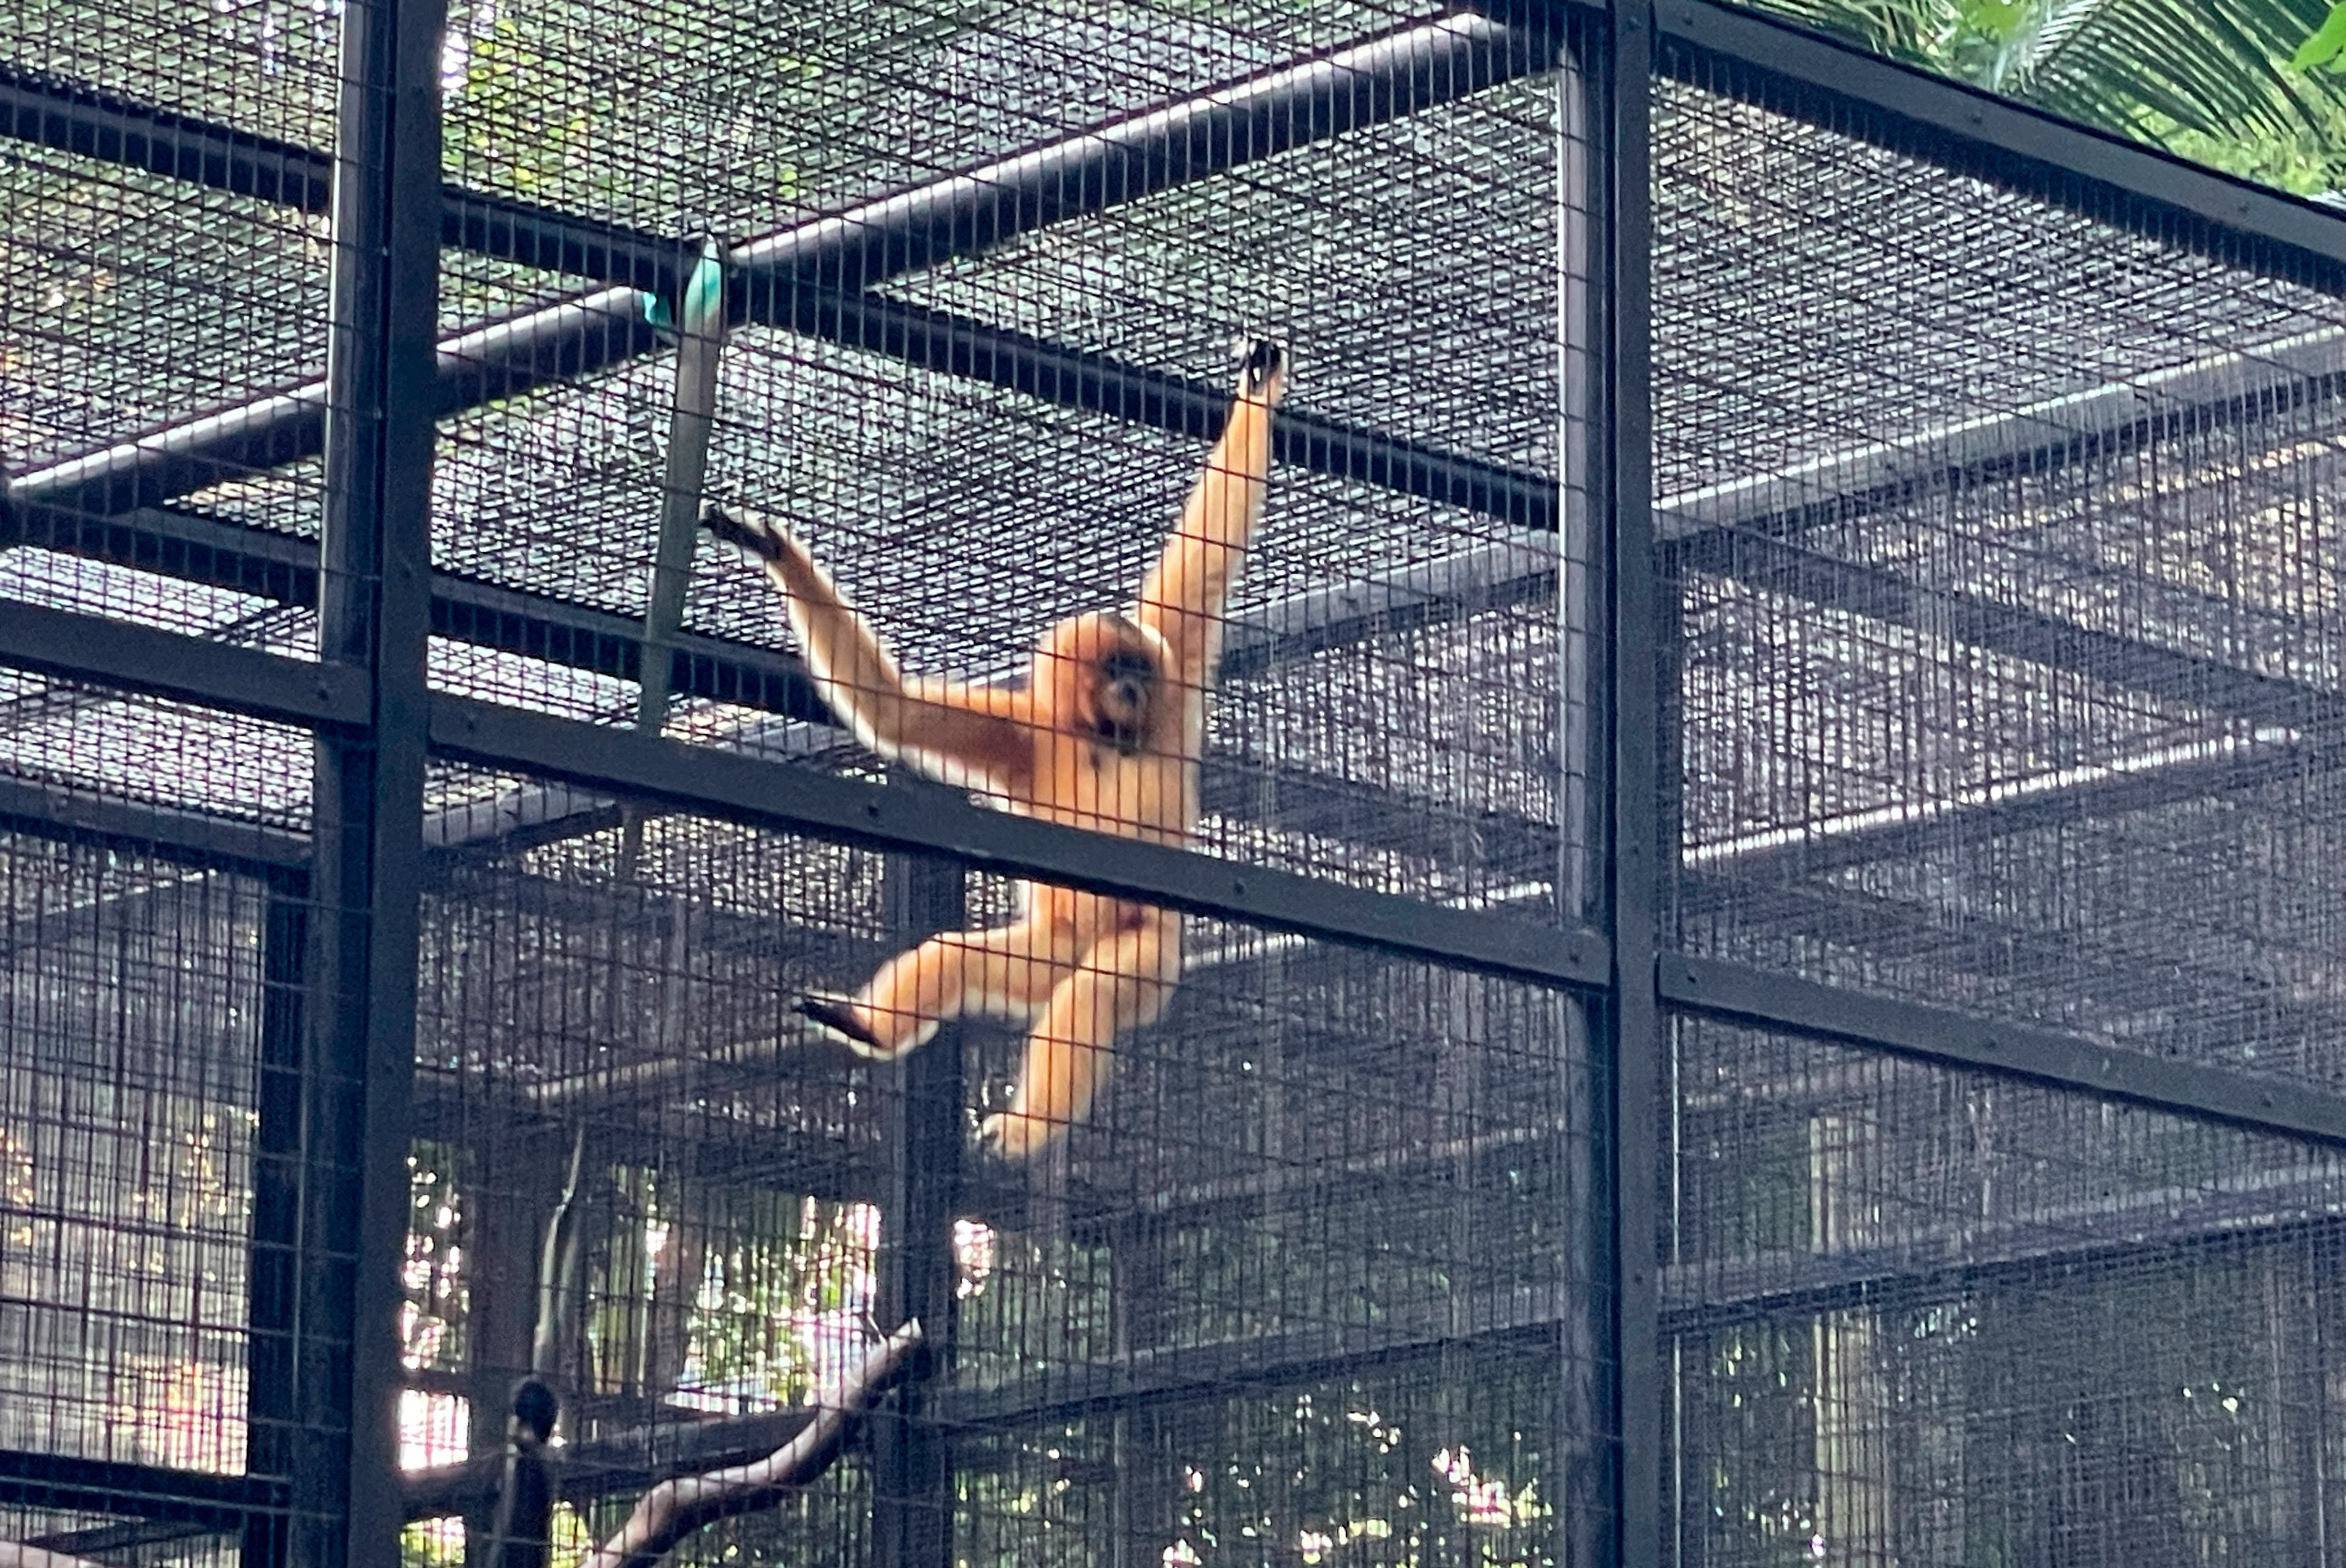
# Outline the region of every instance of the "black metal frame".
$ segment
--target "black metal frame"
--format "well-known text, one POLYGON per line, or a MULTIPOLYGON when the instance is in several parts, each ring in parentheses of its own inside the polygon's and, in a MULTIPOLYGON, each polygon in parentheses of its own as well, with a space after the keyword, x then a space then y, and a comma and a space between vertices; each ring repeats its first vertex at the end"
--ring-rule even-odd
MULTIPOLYGON (((1001 816, 906 785, 869 785, 426 690, 426 638, 446 636, 629 678, 642 675, 643 624, 432 571, 423 520, 436 417, 657 347, 632 290, 673 290, 691 252, 679 242, 440 186, 435 0, 372 0, 350 7, 340 164, 321 153, 0 68, 0 135, 332 217, 339 242, 330 378, 19 478, 7 539, 322 608, 321 659, 291 659, 88 616, 0 602, 0 664, 219 708, 315 731, 321 758, 315 833, 305 836, 0 784, 0 820, 260 874, 270 888, 254 1323, 273 1386, 254 1414, 349 1435, 325 1460, 281 1455, 291 1486, 0 1452, 0 1502, 94 1508, 243 1531, 256 1556, 390 1564, 403 1512, 392 1447, 393 1274, 401 1249, 426 754, 569 783, 596 794, 896 851, 909 871, 908 921, 949 920, 959 893, 936 863, 1027 875, 1520 979, 1568 993, 1586 1005, 1605 1215, 1591 1237, 1606 1293, 1609 1461, 1566 1484, 1574 1500, 1603 1502, 1609 1527, 1574 1537, 1575 1560, 1657 1561, 1663 1428, 1660 1334, 1724 1307, 1668 1298, 1654 1248, 1658 1098, 1670 1012, 1739 1021, 2345 1147, 2346 1096, 1834 989, 1755 968, 1658 952, 1658 915, 1678 839, 1664 797, 1672 758, 1657 719, 1671 634, 1657 596, 1657 547, 1699 562, 1720 517, 1657 518, 1650 476, 1648 100, 1654 75, 1729 76, 1760 100, 1995 182, 2320 287, 2346 292, 2346 219, 1704 0, 1528 1, 1493 7, 1507 25, 1601 39, 1577 55, 1594 98, 1603 428, 1595 541, 1603 573, 1603 930, 1542 927, 1001 816), (435 344, 436 238, 452 246, 602 280, 603 290, 435 344), (329 524, 320 545, 171 509, 203 484, 325 453, 329 524)), ((1539 66, 1486 18, 1464 16, 1394 34, 887 200, 734 247, 728 313, 1164 430, 1210 434, 1219 402, 1207 388, 880 298, 869 288, 913 268, 1350 128, 1408 114, 1539 66)), ((1535 535, 1562 524, 1555 480, 1300 418, 1282 427, 1283 462, 1480 512, 1535 535)), ((1241 667, 1454 608, 1438 575, 1335 588, 1234 631, 1229 658, 1241 667)), ((657 625, 669 689, 819 723, 824 712, 793 659, 657 625)), ((929 1562, 939 1463, 902 1429, 889 1458, 890 1557, 929 1562)), ((1201 1353, 1080 1403, 1397 1349, 1315 1340, 1234 1360, 1201 1353)), ((1944 603, 1989 645, 2110 670, 2109 650, 2077 629, 1944 603)), ((2334 728, 2337 697, 2194 660, 2193 682, 2257 714, 2334 728)), ((2146 435, 2188 403, 1966 459, 2032 469, 2146 435)), ((1900 585, 1786 547, 1747 570, 1819 602, 1900 585)), ((930 1123, 957 1096, 949 1052, 931 1052, 898 1114, 930 1123)), ((894 1203, 933 1217, 953 1202, 954 1173, 898 1170, 894 1203)), ((911 1250, 892 1265, 894 1304, 935 1303, 939 1259, 911 1250)), ((1461 571, 1487 599, 1553 591, 1553 558, 1498 577, 1461 571)), ((2341 396, 2346 369, 2314 366, 2271 397, 2341 396)), ((1563 1302, 1491 1331, 1572 1333, 1563 1302)), ((1895 494, 1945 482, 1944 467, 1897 476, 1895 494)), ((1001 1418, 1010 1391, 954 1414, 1001 1418)), ((2171 683, 2184 655, 2145 676, 2171 683)))

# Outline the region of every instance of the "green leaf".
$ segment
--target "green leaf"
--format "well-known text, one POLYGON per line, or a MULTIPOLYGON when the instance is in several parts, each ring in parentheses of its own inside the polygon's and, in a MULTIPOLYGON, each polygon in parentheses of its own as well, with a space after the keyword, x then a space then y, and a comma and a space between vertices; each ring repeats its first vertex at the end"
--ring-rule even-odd
POLYGON ((2298 49, 2290 63, 2292 69, 2302 72, 2334 59, 2346 50, 2346 0, 2340 0, 2331 8, 2322 24, 2298 49))
POLYGON ((2030 7, 2025 0, 1966 0, 1961 15, 1961 25, 1988 38, 2002 39, 2012 37, 2029 20, 2030 7))

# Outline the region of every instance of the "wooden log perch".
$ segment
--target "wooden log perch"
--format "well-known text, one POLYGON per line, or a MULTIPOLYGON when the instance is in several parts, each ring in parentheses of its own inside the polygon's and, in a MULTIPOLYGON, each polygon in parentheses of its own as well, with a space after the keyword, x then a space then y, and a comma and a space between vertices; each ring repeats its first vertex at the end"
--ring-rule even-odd
POLYGON ((883 1390, 903 1376, 923 1335, 918 1319, 908 1322, 873 1346, 859 1368, 834 1392, 817 1400, 814 1416, 790 1441, 763 1458, 740 1465, 661 1481, 644 1495, 621 1530, 586 1558, 581 1568, 651 1568, 685 1539, 715 1520, 776 1505, 790 1492, 817 1480, 834 1460, 852 1424, 883 1390))

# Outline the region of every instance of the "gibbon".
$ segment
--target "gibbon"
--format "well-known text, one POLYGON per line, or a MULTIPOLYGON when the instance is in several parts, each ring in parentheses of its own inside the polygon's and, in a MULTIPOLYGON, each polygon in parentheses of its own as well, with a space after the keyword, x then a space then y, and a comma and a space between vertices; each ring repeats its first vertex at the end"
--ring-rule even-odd
MULTIPOLYGON (((1226 423, 1158 558, 1128 610, 1083 614, 1051 626, 1030 657, 1023 681, 985 687, 902 675, 887 648, 799 541, 781 526, 706 509, 703 525, 762 563, 781 590, 811 678, 826 703, 866 747, 1015 813, 1159 843, 1183 845, 1196 827, 1206 699, 1220 652, 1224 607, 1260 517, 1270 460, 1271 411, 1285 392, 1289 361, 1279 343, 1258 340, 1240 345, 1237 392, 1226 423)), ((1110 1069, 1115 1039, 1161 1016, 1181 973, 1181 918, 1158 907, 1042 884, 1024 886, 1019 920, 1001 928, 939 934, 888 962, 853 999, 811 994, 797 1003, 801 1013, 859 1054, 887 1061, 918 1047, 946 1020, 970 1013, 1031 1024, 1022 1073, 1007 1109, 983 1123, 980 1140, 1010 1159, 1032 1157, 1087 1114, 1110 1069)))

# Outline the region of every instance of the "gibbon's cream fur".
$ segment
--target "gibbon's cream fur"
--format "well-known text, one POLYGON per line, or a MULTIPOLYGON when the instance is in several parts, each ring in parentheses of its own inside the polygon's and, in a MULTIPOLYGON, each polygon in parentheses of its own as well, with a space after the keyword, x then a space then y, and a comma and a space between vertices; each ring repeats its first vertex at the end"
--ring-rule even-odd
MULTIPOLYGON (((1084 614, 1052 626, 1031 656, 1023 684, 982 687, 902 675, 889 651, 802 545, 783 528, 707 509, 704 525, 760 561, 782 591, 811 677, 827 704, 867 747, 1015 813, 1164 844, 1184 844, 1196 826, 1206 699, 1220 652, 1223 609, 1260 514, 1270 455, 1271 411, 1285 392, 1288 360, 1279 344, 1259 340, 1244 346, 1234 405, 1178 523, 1128 611, 1084 614)), ((1031 1024, 1022 1076, 1006 1111, 987 1118, 980 1136, 1009 1158, 1031 1157, 1087 1114, 1109 1071, 1116 1037, 1160 1017, 1181 974, 1181 925, 1178 914, 1141 903, 1029 883, 1016 922, 994 929, 939 934, 884 965, 855 998, 807 997, 799 1010, 862 1055, 891 1060, 923 1044, 944 1020, 968 1013, 1031 1024)))

